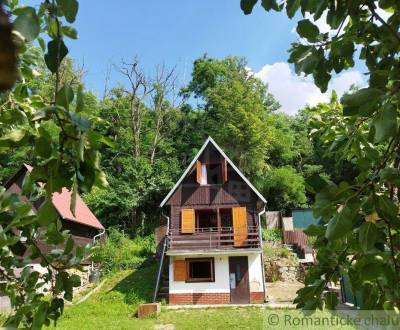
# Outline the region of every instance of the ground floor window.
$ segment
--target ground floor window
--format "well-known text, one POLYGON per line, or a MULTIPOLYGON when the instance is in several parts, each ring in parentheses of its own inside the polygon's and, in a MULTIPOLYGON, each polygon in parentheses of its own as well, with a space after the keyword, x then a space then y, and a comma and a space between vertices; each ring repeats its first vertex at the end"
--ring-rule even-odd
POLYGON ((214 282, 215 277, 214 276, 214 258, 200 258, 198 259, 186 259, 187 273, 187 282, 214 282))

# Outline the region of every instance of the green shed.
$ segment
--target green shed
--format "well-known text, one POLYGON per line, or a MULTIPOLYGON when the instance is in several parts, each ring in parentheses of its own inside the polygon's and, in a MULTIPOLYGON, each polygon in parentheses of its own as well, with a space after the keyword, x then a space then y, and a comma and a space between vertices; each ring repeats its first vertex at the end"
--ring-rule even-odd
POLYGON ((293 224, 295 229, 303 229, 307 228, 310 224, 318 224, 319 220, 314 217, 311 209, 296 209, 292 211, 293 224))

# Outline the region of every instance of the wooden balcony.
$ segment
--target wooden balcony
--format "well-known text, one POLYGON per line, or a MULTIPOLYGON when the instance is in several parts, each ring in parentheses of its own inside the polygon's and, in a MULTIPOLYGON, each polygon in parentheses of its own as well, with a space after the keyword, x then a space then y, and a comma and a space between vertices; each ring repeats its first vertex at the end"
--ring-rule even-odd
POLYGON ((247 237, 239 242, 235 240, 233 227, 220 227, 196 228, 194 234, 183 234, 180 229, 171 229, 169 232, 167 237, 168 241, 168 250, 188 250, 192 251, 201 250, 225 250, 248 249, 260 249, 259 227, 247 227, 247 237))

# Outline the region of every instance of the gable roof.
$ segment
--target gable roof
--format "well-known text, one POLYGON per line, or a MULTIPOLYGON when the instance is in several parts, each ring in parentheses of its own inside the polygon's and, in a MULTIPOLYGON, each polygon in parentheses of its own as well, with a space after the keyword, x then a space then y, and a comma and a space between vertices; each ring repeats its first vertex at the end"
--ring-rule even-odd
POLYGON ((160 203, 160 207, 163 207, 178 187, 194 165, 205 149, 210 142, 226 160, 230 165, 236 172, 261 200, 265 203, 268 203, 265 199, 261 194, 250 182, 238 168, 234 164, 224 152, 213 139, 209 136, 192 161, 183 173, 180 178, 169 192, 162 202, 160 203))
MULTIPOLYGON (((59 215, 63 220, 70 221, 82 224, 91 227, 102 230, 104 230, 104 227, 88 207, 79 195, 77 193, 76 202, 75 217, 72 213, 70 209, 71 199, 71 192, 66 188, 62 188, 61 193, 55 192, 52 195, 52 202, 59 215)), ((21 174, 21 170, 25 170, 29 172, 33 171, 33 167, 25 163, 23 166, 5 185, 7 189, 17 178, 21 174)))
POLYGON ((55 192, 52 196, 52 202, 57 211, 63 219, 72 221, 76 222, 92 227, 99 229, 104 229, 103 225, 100 222, 88 207, 81 197, 77 194, 76 198, 76 202, 75 215, 73 215, 70 209, 71 201, 71 193, 67 188, 62 188, 62 193, 55 192))

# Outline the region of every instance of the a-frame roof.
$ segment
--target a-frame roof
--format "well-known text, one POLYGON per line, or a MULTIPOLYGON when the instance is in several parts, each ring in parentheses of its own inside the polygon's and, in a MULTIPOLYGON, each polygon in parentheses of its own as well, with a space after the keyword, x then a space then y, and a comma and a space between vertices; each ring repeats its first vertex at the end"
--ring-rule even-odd
POLYGON ((192 161, 186 169, 180 178, 169 192, 162 202, 161 201, 160 207, 163 207, 178 187, 194 165, 205 149, 210 142, 226 160, 236 172, 253 191, 260 199, 262 202, 267 203, 265 199, 261 194, 250 182, 244 175, 235 165, 218 145, 210 136, 205 142, 192 161))
MULTIPOLYGON (((76 202, 75 215, 71 212, 70 208, 71 200, 71 191, 66 188, 62 188, 62 192, 54 192, 52 195, 52 201, 53 205, 57 211, 61 218, 67 221, 76 222, 80 224, 102 230, 104 230, 103 226, 93 213, 88 207, 79 195, 77 193, 76 202)), ((23 164, 19 171, 8 180, 5 185, 6 189, 8 190, 12 184, 21 174, 25 175, 26 172, 31 172, 33 169, 33 167, 27 164, 23 164)))

